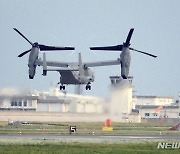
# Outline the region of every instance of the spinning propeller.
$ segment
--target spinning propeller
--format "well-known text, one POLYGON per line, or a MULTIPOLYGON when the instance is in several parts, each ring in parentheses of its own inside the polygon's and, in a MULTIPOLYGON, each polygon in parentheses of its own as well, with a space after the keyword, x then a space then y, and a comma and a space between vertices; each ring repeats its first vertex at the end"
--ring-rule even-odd
MULTIPOLYGON (((24 39, 32 45, 32 48, 35 47, 40 49, 40 51, 46 51, 61 50, 73 50, 76 48, 72 47, 62 47, 48 46, 40 44, 38 44, 38 42, 33 43, 18 30, 15 28, 13 28, 16 32, 20 34, 24 39)), ((18 55, 18 57, 22 57, 23 56, 32 50, 33 49, 30 49, 18 55)))
POLYGON ((91 50, 100 50, 115 51, 122 51, 123 48, 129 48, 129 50, 135 51, 140 53, 145 54, 152 57, 156 58, 158 56, 156 56, 152 54, 148 53, 138 50, 135 49, 130 47, 130 42, 134 29, 133 28, 131 29, 130 30, 126 39, 126 43, 125 41, 122 45, 111 46, 101 47, 90 47, 91 50))

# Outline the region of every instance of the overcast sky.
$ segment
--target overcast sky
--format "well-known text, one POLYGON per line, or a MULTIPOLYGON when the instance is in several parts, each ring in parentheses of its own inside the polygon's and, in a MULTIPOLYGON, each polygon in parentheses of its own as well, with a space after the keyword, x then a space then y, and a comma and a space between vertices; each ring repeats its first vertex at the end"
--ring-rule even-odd
MULTIPOLYGON (((157 59, 152 58, 132 51, 130 73, 134 78, 133 83, 136 94, 144 95, 173 96, 177 97, 180 87, 180 28, 180 0, 127 0, 123 1, 119 0, 25 0, 0 0, 0 54, 0 89, 7 87, 12 87, 27 90, 42 90, 47 91, 49 87, 56 84, 59 80, 60 75, 56 72, 48 72, 48 76, 42 77, 42 68, 38 66, 36 75, 34 80, 28 80, 28 54, 22 58, 17 57, 18 54, 31 48, 30 44, 14 31, 13 26, 19 30, 33 42, 37 41, 43 44, 61 46, 73 46, 76 48, 75 52, 68 51, 47 53, 47 60, 72 61, 77 61, 78 53, 82 52, 82 58, 84 62, 103 60, 113 60, 118 58, 119 53, 107 52, 93 52, 89 50, 89 46, 95 46, 114 45, 121 44, 126 38, 130 28, 135 28, 131 41, 131 47, 157 55, 157 59)), ((95 72, 95 81, 92 85, 92 90, 84 93, 87 95, 99 96, 105 98, 109 95, 110 75, 118 75, 120 72, 120 66, 110 66, 106 67, 92 68, 95 72)), ((74 92, 74 86, 66 86, 68 92, 74 92)), ((42 57, 42 53, 40 53, 39 57, 42 57)))

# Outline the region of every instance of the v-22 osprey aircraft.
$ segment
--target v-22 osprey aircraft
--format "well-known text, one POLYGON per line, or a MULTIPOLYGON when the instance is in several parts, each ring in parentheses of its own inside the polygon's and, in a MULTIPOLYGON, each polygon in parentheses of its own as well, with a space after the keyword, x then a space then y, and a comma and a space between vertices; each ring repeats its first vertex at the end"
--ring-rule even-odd
POLYGON ((37 42, 33 43, 27 39, 24 35, 15 28, 13 29, 17 32, 32 45, 32 48, 18 55, 18 57, 21 57, 30 52, 29 57, 29 61, 28 65, 29 69, 29 79, 33 79, 35 74, 36 66, 43 66, 43 75, 45 76, 47 75, 47 71, 56 71, 60 73, 60 90, 65 90, 65 85, 71 84, 73 85, 86 84, 86 90, 91 90, 91 85, 90 85, 94 80, 94 74, 90 67, 104 66, 115 65, 121 65, 121 75, 123 79, 127 79, 128 77, 131 58, 130 54, 130 50, 136 51, 150 56, 156 58, 157 56, 138 50, 135 49, 130 47, 130 42, 134 29, 130 29, 126 41, 121 45, 112 46, 100 47, 90 47, 91 50, 97 50, 118 51, 122 51, 120 55, 120 57, 115 60, 104 61, 92 62, 84 63, 82 62, 81 53, 79 53, 78 60, 78 62, 74 62, 70 63, 64 62, 48 61, 47 62, 45 53, 43 53, 43 60, 40 59, 42 58, 38 58, 39 51, 43 51, 50 50, 48 51, 57 50, 73 50, 76 48, 72 47, 58 47, 42 45, 37 43, 37 42), (47 67, 50 66, 49 68, 47 67))
POLYGON ((120 59, 105 61, 92 62, 84 63, 82 61, 81 53, 79 53, 78 58, 78 62, 70 62, 72 63, 65 62, 47 61, 46 59, 46 55, 47 54, 43 53, 43 61, 42 59, 38 57, 39 53, 39 51, 43 51, 62 50, 73 50, 76 48, 72 47, 62 47, 48 46, 40 44, 36 43, 38 42, 33 43, 26 38, 20 31, 15 28, 13 29, 18 33, 27 41, 32 45, 32 48, 18 55, 18 57, 21 57, 30 52, 29 57, 28 68, 29 66, 29 79, 33 79, 35 75, 36 70, 36 66, 43 66, 43 73, 42 75, 46 76, 48 71, 56 71, 60 73, 60 83, 59 81, 60 86, 60 90, 65 90, 65 85, 69 85, 70 84, 74 85, 85 84, 86 86, 86 90, 91 90, 91 85, 90 85, 94 80, 94 74, 92 70, 90 67, 104 66, 113 65, 119 65, 120 63, 120 59))

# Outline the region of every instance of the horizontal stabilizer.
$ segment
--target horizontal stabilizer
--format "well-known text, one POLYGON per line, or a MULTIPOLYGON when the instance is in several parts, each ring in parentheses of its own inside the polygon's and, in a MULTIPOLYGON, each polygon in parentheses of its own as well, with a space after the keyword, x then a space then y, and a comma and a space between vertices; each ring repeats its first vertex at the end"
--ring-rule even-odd
POLYGON ((123 45, 115 45, 117 46, 113 46, 99 47, 90 47, 91 50, 102 50, 115 51, 122 51, 123 45))

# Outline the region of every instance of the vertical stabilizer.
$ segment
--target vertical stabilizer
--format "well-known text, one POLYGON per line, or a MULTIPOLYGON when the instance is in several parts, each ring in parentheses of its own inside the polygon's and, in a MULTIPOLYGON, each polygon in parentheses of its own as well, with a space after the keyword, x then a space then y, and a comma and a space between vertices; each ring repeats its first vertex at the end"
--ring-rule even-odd
POLYGON ((83 74, 83 66, 82 62, 81 53, 79 53, 78 60, 79 74, 79 76, 82 76, 83 74))
POLYGON ((47 54, 43 53, 43 74, 41 75, 46 76, 47 74, 47 66, 46 59, 46 55, 47 54))

